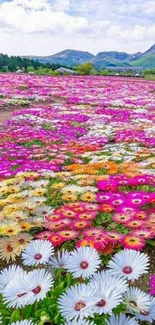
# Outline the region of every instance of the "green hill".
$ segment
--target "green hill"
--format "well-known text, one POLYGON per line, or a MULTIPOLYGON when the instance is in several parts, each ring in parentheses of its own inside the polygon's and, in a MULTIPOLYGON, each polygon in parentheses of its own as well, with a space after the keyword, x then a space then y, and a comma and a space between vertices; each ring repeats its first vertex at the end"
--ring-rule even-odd
POLYGON ((149 69, 151 68, 155 68, 155 55, 148 55, 146 56, 145 56, 133 62, 132 61, 132 66, 143 66, 141 67, 149 69))
POLYGON ((110 66, 117 66, 121 67, 125 66, 140 66, 146 68, 155 68, 155 45, 154 45, 144 53, 139 52, 134 54, 129 54, 125 52, 111 51, 100 52, 96 56, 88 52, 73 50, 68 49, 50 56, 43 57, 39 56, 27 56, 27 58, 40 61, 41 63, 45 63, 49 62, 50 63, 59 64, 63 66, 68 66, 73 67, 79 64, 89 62, 93 63, 95 67, 101 70, 110 66))

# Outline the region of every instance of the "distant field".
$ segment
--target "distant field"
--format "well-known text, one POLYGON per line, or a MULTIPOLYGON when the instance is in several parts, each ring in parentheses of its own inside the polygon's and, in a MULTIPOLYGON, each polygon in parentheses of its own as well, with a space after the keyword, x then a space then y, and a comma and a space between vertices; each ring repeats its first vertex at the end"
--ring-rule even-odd
POLYGON ((153 75, 149 74, 151 75, 146 75, 145 78, 147 80, 151 80, 155 81, 155 75, 153 75))

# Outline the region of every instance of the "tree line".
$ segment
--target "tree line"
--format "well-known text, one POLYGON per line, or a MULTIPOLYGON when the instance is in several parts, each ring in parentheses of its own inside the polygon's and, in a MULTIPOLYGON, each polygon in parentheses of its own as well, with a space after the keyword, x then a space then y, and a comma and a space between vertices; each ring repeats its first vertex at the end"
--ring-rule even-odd
POLYGON ((34 72, 39 70, 39 68, 41 73, 41 69, 45 69, 45 72, 48 72, 48 70, 54 71, 60 67, 60 64, 56 64, 48 63, 45 64, 40 62, 37 60, 30 59, 26 58, 22 58, 18 56, 9 56, 5 54, 0 54, 0 72, 15 72, 19 69, 20 69, 24 72, 30 72, 30 71, 34 72))
MULTIPOLYGON (((57 69, 61 67, 64 67, 77 72, 78 75, 92 75, 111 76, 116 74, 116 72, 112 71, 111 71, 107 68, 103 68, 99 70, 91 63, 78 64, 78 65, 74 67, 70 67, 63 65, 51 63, 43 63, 38 60, 35 60, 26 58, 22 58, 19 56, 9 56, 5 54, 0 54, 0 72, 15 72, 19 69, 27 73, 32 73, 40 75, 52 75, 56 76, 61 74, 57 69)), ((149 69, 144 71, 144 77, 148 78, 148 79, 152 78, 154 81, 155 77, 155 69, 149 69)), ((131 72, 130 70, 126 72, 126 76, 128 76, 132 75, 132 70, 131 72)), ((72 74, 69 72, 63 73, 67 75, 72 74)), ((119 76, 124 75, 120 71, 119 76)))

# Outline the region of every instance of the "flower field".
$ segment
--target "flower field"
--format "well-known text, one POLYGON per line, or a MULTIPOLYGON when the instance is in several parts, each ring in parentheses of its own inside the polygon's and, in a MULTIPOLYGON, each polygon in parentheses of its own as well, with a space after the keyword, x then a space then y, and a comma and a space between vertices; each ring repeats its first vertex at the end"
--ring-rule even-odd
POLYGON ((152 260, 145 250, 148 245, 154 250, 155 242, 155 82, 113 77, 51 77, 30 75, 0 74, 0 113, 15 110, 13 116, 3 122, 0 127, 0 324, 7 325, 122 325, 155 324, 155 275, 150 272, 152 260), (150 277, 147 292, 142 290, 135 281, 149 271, 150 277))

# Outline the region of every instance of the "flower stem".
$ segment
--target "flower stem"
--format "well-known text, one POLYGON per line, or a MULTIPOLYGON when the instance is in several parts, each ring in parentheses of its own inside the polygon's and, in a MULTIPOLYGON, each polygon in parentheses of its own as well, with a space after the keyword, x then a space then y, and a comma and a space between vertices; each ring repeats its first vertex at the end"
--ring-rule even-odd
POLYGON ((24 318, 24 308, 22 308, 21 313, 21 320, 25 319, 24 318))
POLYGON ((38 301, 35 301, 34 310, 35 313, 38 309, 38 301))

